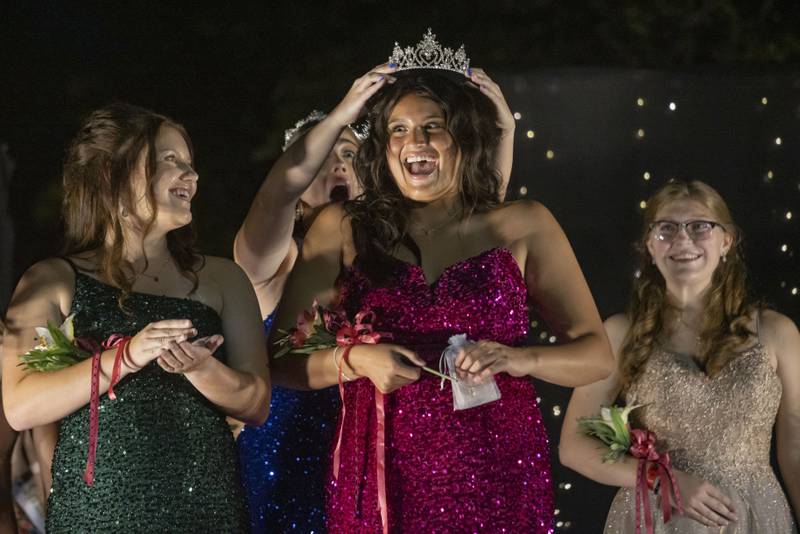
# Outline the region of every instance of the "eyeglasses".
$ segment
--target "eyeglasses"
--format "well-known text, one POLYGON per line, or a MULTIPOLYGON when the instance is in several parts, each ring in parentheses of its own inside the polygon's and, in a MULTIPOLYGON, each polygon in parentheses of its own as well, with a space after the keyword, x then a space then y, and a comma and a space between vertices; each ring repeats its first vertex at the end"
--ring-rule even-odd
POLYGON ((724 226, 716 222, 704 220, 693 220, 681 222, 662 220, 651 223, 649 227, 653 233, 655 238, 661 241, 670 242, 676 239, 681 229, 685 230, 689 238, 693 241, 702 241, 710 238, 714 228, 719 227, 725 231, 724 226))

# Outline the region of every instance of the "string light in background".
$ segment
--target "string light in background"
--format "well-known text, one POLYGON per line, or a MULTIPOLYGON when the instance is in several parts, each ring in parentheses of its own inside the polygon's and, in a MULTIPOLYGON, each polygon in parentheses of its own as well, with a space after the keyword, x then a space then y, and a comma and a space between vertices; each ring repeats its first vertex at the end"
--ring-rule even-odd
MULTIPOLYGON (((650 162, 644 162, 645 169, 639 171, 642 197, 646 198, 657 188, 675 179, 666 176, 650 162)), ((761 177, 766 186, 770 187, 770 191, 778 192, 774 187, 778 185, 788 185, 792 191, 800 191, 800 181, 793 180, 789 185, 780 178, 787 174, 778 162, 765 161, 766 169, 761 177)), ((557 420, 564 415, 564 407, 554 399, 537 397, 536 401, 543 411, 552 413, 552 417, 557 420)), ((776 234, 773 238, 782 239, 774 245, 779 250, 778 254, 785 259, 793 257, 794 242, 785 235, 776 234)), ((561 507, 555 509, 556 522, 555 526, 558 531, 569 529, 573 524, 565 515, 570 515, 570 510, 563 508, 563 502, 561 507)), ((793 224, 796 210, 793 206, 781 206, 777 204, 775 214, 776 218, 786 224, 793 224)), ((796 300, 800 294, 800 283, 785 280, 780 282, 780 292, 796 300)), ((655 126, 646 123, 640 126, 634 127, 634 143, 643 141, 655 126)), ((554 480, 558 494, 567 500, 573 486, 572 482, 563 480, 554 480)), ((533 334, 543 343, 557 343, 556 337, 547 332, 537 332, 533 334)), ((767 137, 770 145, 782 148, 787 141, 784 137, 773 134, 767 137)), ((648 99, 644 96, 637 96, 632 103, 635 109, 644 111, 648 99)), ((519 128, 520 136, 524 135, 523 139, 534 140, 538 134, 532 129, 519 128)), ((775 106, 775 102, 770 102, 767 96, 757 97, 753 98, 764 110, 767 105, 775 106)), ((677 112, 677 100, 669 100, 663 103, 669 112, 677 112)), ((519 187, 519 195, 523 197, 529 194, 529 189, 525 184, 519 187)), ((545 153, 547 161, 555 158, 554 149, 548 149, 545 153)), ((643 199, 638 202, 638 209, 643 210, 647 209, 647 201, 643 199)), ((542 326, 538 320, 532 320, 530 324, 532 329, 542 326)), ((779 199, 783 202, 797 201, 795 196, 779 199)), ((513 117, 519 121, 522 117, 522 113, 516 112, 513 117)))

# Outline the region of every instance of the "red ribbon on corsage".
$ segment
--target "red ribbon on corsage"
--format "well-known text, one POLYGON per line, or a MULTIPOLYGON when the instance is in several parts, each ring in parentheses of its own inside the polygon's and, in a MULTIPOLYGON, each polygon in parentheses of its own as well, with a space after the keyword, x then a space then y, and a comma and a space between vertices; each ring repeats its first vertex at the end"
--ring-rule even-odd
POLYGON ((77 341, 84 350, 92 353, 92 364, 90 398, 89 435, 89 446, 86 469, 83 477, 88 486, 92 486, 94 479, 94 468, 99 428, 99 381, 101 357, 103 351, 116 347, 116 351, 108 393, 110 399, 117 400, 113 388, 119 380, 123 356, 131 337, 113 333, 107 340, 100 344, 90 338, 78 338, 77 341))
POLYGON ((648 493, 652 484, 648 484, 648 479, 660 478, 660 493, 663 523, 667 523, 671 517, 670 495, 674 500, 678 513, 682 515, 684 510, 680 493, 670 462, 668 453, 659 453, 656 448, 656 435, 652 432, 640 429, 633 429, 630 431, 631 437, 631 445, 629 451, 633 457, 638 459, 635 495, 636 493, 636 534, 641 534, 641 515, 643 506, 646 534, 653 534, 654 529, 648 493))
MULTIPOLYGON (((348 363, 350 352, 355 345, 364 344, 377 344, 382 337, 391 338, 390 334, 377 332, 373 330, 375 315, 373 311, 367 310, 358 313, 352 326, 348 323, 340 327, 336 333, 337 346, 344 347, 342 359, 343 364, 348 363)), ((388 534, 388 505, 386 489, 385 462, 385 419, 384 394, 375 386, 376 428, 377 432, 376 443, 376 458, 378 498, 382 524, 384 534, 388 534)), ((346 412, 344 394, 343 372, 342 365, 338 365, 338 382, 341 401, 341 410, 339 434, 333 454, 333 471, 334 479, 338 479, 339 474, 342 437, 346 412)))

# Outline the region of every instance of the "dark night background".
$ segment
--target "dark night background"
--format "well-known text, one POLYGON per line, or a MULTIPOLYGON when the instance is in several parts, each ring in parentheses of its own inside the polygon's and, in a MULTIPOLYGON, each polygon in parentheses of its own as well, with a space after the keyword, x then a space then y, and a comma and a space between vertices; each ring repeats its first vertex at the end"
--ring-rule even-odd
MULTIPOLYGON (((184 122, 193 139, 200 182, 195 214, 204 252, 230 257, 231 240, 266 170, 279 152, 283 130, 313 108, 330 109, 358 76, 387 59, 394 43, 415 44, 429 26, 445 46, 465 44, 473 65, 485 68, 502 86, 513 111, 520 112, 510 198, 525 196, 540 199, 556 214, 573 244, 603 316, 623 310, 632 272, 630 245, 638 231, 640 202, 671 178, 702 179, 720 190, 746 234, 747 253, 755 289, 779 310, 800 321, 800 267, 797 260, 800 187, 800 3, 793 1, 738 2, 730 0, 583 1, 381 2, 365 1, 232 4, 203 10, 188 3, 105 3, 7 2, 0 6, 0 137, 15 165, 8 191, 2 192, 6 178, 0 177, 0 222, 6 201, 16 237, 12 260, 5 252, 0 261, 11 268, 7 275, 0 270, 0 310, 4 309, 10 284, 34 261, 58 252, 60 166, 66 144, 88 111, 114 100, 130 101, 184 122)), ((556 466, 561 528, 579 532, 599 532, 611 493, 556 466)), ((542 386, 542 408, 552 429, 558 428, 568 391, 542 386)))

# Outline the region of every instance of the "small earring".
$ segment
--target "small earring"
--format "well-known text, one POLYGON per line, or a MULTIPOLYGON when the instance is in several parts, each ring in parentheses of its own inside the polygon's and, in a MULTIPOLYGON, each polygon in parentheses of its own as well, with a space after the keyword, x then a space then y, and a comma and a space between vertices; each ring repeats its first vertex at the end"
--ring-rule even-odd
POLYGON ((727 259, 726 258, 726 254, 723 254, 721 257, 721 261, 724 263, 726 263, 727 259))
POLYGON ((651 257, 651 264, 654 265, 656 264, 656 261, 654 257, 651 257))

